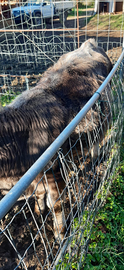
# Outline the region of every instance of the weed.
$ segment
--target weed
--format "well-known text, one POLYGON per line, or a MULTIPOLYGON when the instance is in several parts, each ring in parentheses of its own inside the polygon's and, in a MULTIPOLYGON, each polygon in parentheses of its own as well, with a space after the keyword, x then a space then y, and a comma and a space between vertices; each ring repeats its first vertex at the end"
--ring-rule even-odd
POLYGON ((0 102, 1 106, 5 107, 3 106, 5 106, 14 100, 16 96, 17 96, 21 93, 17 92, 16 94, 13 92, 9 93, 11 92, 10 91, 6 92, 6 93, 1 95, 0 98, 0 102))
MULTIPOLYGON (((107 196, 106 203, 102 209, 98 213, 95 219, 90 239, 89 248, 87 256, 84 263, 83 268, 85 270, 91 269, 95 270, 102 269, 106 269, 110 270, 112 269, 119 270, 124 269, 124 211, 124 195, 123 197, 124 191, 124 160, 122 162, 116 172, 116 176, 114 180, 110 189, 109 195, 107 196)), ((124 155, 123 147, 124 143, 123 141, 121 152, 121 156, 123 160, 124 155)))

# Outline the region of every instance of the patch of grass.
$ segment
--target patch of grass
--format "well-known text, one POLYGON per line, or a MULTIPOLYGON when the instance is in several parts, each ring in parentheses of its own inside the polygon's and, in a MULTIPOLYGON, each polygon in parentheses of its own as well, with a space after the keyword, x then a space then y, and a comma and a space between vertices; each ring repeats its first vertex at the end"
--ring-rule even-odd
POLYGON ((17 96, 21 93, 17 92, 16 94, 13 92, 10 93, 10 92, 11 91, 7 92, 6 93, 1 95, 0 98, 0 103, 2 107, 4 107, 8 104, 12 102, 16 97, 17 96))
POLYGON ((115 179, 110 189, 109 195, 107 198, 106 203, 102 209, 98 213, 95 219, 90 239, 90 242, 88 252, 83 269, 86 270, 90 269, 97 270, 105 269, 112 270, 110 269, 120 270, 124 269, 124 195, 123 197, 124 191, 124 147, 124 143, 123 141, 121 151, 121 155, 122 161, 117 171, 115 179))
POLYGON ((104 205, 98 212, 95 217, 92 229, 91 230, 91 225, 93 218, 93 213, 90 214, 90 218, 88 219, 89 215, 89 211, 84 211, 82 219, 79 223, 79 218, 75 218, 73 227, 71 231, 78 231, 77 236, 76 233, 73 242, 71 239, 71 246, 73 250, 77 245, 79 249, 78 256, 76 251, 73 257, 68 253, 66 253, 62 261, 60 260, 58 265, 56 266, 56 270, 72 269, 77 270, 77 269, 86 270, 120 270, 124 269, 124 195, 123 197, 124 191, 124 138, 121 147, 121 162, 119 166, 113 176, 113 181, 109 190, 109 192, 106 199, 106 191, 108 186, 107 181, 102 188, 102 189, 98 195, 99 200, 103 195, 102 201, 106 201, 104 205), (84 254, 81 259, 80 247, 85 245, 85 240, 89 234, 90 237, 86 259, 84 254), (79 268, 80 257, 83 265, 82 268, 79 268), (81 235, 81 231, 83 228, 83 235, 81 235))
MULTIPOLYGON (((77 8, 73 8, 70 12, 68 16, 77 16, 77 8)), ((78 9, 78 12, 79 16, 85 16, 86 15, 86 11, 85 11, 82 9, 78 9)))
MULTIPOLYGON (((99 17, 97 14, 94 16, 89 16, 87 19, 87 29, 91 29, 106 30, 124 30, 124 25, 123 18, 122 14, 99 14, 99 17)), ((79 17, 80 16, 90 15, 91 14, 90 12, 92 11, 88 11, 88 9, 90 6, 87 7, 83 5, 82 8, 78 8, 79 17), (87 12, 86 14, 86 10, 87 8, 87 12)), ((77 14, 77 10, 75 7, 69 14, 69 16, 76 16, 77 14)))
POLYGON ((96 15, 91 17, 90 19, 89 17, 89 22, 88 27, 92 29, 93 28, 97 28, 97 26, 100 31, 100 29, 103 30, 107 29, 114 30, 120 30, 120 29, 124 30, 124 24, 122 18, 122 14, 112 14, 108 15, 110 14, 104 14, 106 15, 100 14, 99 17, 96 13, 96 15))
MULTIPOLYGON (((87 5, 83 3, 79 2, 78 7, 78 12, 79 16, 84 16, 89 13, 91 11, 88 11, 88 9, 95 7, 94 6, 92 2, 88 5, 87 5), (87 11, 87 13, 85 12, 87 11)), ((74 8, 70 11, 69 16, 76 16, 77 14, 77 8, 75 5, 75 8, 74 8)))
POLYGON ((84 9, 87 7, 88 8, 93 8, 94 6, 94 1, 91 0, 87 1, 81 0, 83 1, 79 1, 78 3, 78 7, 84 9))

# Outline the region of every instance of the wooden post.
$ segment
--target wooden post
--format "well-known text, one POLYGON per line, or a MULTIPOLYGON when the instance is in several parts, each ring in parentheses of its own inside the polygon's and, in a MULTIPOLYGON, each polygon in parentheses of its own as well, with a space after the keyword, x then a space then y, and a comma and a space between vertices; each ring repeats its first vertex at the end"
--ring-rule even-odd
POLYGON ((77 1, 77 31, 78 45, 78 49, 79 47, 79 18, 78 5, 78 0, 77 1))

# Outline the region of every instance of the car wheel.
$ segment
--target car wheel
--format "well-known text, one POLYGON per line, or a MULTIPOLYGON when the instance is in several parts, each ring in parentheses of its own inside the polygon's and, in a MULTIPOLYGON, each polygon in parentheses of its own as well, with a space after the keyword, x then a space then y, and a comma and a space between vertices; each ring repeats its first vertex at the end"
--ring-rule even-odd
POLYGON ((61 11, 61 13, 59 15, 59 19, 61 24, 64 26, 67 20, 68 12, 66 10, 65 12, 61 11))
POLYGON ((36 28, 37 26, 37 28, 40 27, 45 28, 45 22, 43 18, 41 13, 36 12, 33 17, 33 21, 36 28))

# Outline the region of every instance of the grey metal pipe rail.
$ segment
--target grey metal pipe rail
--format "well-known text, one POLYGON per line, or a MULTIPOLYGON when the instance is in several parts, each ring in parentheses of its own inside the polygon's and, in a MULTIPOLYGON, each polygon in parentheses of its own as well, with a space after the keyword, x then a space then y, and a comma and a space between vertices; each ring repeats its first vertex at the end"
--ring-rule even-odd
POLYGON ((57 151, 71 134, 75 128, 80 122, 82 119, 91 108, 98 99, 100 95, 110 81, 112 77, 115 73, 124 56, 124 51, 123 51, 120 56, 118 60, 109 74, 103 83, 90 99, 86 104, 80 111, 76 116, 70 123, 57 138, 47 149, 31 167, 21 178, 16 184, 0 202, 0 219, 2 219, 15 203, 22 194, 25 191, 35 178, 43 169, 52 158, 55 154, 57 151))

